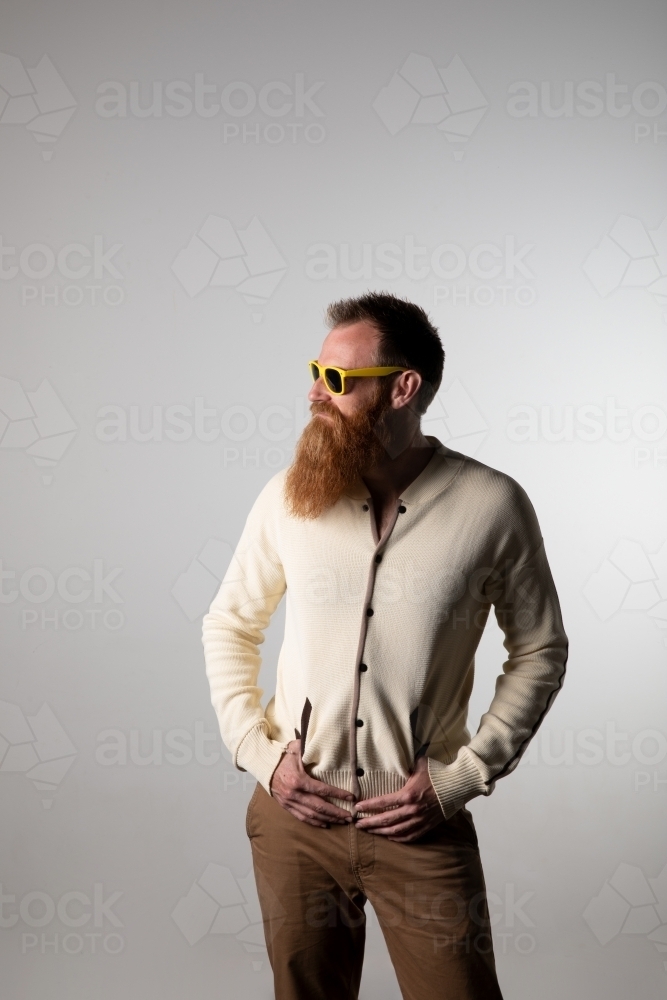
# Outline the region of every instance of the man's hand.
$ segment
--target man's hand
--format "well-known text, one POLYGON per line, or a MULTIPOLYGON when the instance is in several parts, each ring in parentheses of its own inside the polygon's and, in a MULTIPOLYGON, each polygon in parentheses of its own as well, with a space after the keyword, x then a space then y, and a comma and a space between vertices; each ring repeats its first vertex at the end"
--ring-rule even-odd
POLYGON ((409 842, 421 836, 444 820, 444 815, 428 773, 428 762, 426 757, 419 757, 416 762, 409 779, 399 792, 361 800, 356 803, 356 810, 371 811, 376 815, 362 818, 356 821, 356 826, 368 832, 385 836, 392 841, 409 842))
POLYGON ((319 781, 307 774, 303 766, 300 751, 300 740, 293 740, 288 746, 291 751, 296 749, 297 753, 286 753, 274 771, 270 783, 271 793, 280 805, 301 821, 320 827, 328 827, 330 823, 343 824, 352 822, 353 818, 351 813, 336 806, 325 800, 332 797, 354 801, 353 793, 319 781))

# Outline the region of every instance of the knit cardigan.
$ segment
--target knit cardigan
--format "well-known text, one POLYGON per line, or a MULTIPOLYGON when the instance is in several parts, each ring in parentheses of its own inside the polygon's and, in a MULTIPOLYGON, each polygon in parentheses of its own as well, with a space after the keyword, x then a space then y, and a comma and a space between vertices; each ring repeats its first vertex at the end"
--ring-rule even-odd
MULTIPOLYGON (((238 769, 251 772, 271 795, 271 777, 290 741, 300 739, 303 766, 312 777, 352 792, 360 799, 401 790, 418 756, 428 756, 428 772, 446 819, 475 796, 491 794, 498 779, 512 773, 563 683, 569 649, 559 603, 534 508, 524 490, 514 479, 427 436, 435 450, 427 465, 402 494, 381 539, 378 535, 369 490, 359 478, 340 500, 314 520, 289 516, 282 496, 286 469, 269 479, 251 508, 233 557, 202 625, 207 677, 222 736, 238 769), (508 653, 496 682, 494 697, 473 738, 467 728, 467 711, 474 678, 475 653, 492 606, 508 653), (258 679, 264 630, 286 594, 285 636, 278 658, 276 692, 263 709, 258 679)), ((335 805, 352 810, 350 801, 334 798, 335 805)))

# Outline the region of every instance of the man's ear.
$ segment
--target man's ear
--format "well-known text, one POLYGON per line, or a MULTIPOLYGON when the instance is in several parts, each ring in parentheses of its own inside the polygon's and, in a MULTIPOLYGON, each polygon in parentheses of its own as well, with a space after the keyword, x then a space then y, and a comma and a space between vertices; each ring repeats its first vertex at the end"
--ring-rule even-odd
MULTIPOLYGON (((407 373, 401 373, 397 382, 404 376, 408 374, 412 374, 417 382, 417 387, 406 402, 402 403, 402 406, 407 406, 412 410, 413 407, 418 397, 422 382, 422 378, 420 374, 412 369, 407 373)), ((393 388, 395 392, 395 387, 393 387, 393 388)))

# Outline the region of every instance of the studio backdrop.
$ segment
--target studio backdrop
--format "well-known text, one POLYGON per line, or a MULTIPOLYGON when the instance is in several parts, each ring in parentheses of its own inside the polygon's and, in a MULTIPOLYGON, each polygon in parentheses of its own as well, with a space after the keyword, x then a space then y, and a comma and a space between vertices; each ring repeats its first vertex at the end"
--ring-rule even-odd
MULTIPOLYGON (((289 461, 310 413, 308 359, 319 356, 327 303, 370 290, 386 290, 423 305, 438 328, 447 354, 443 381, 422 423, 424 433, 515 478, 528 492, 538 515, 570 642, 567 681, 516 771, 498 783, 492 797, 471 801, 485 870, 499 979, 507 999, 657 1000, 667 989, 667 693, 666 354, 667 330, 667 13, 660 3, 323 2, 8 2, 3 4, 0 64, 2 376, 0 380, 0 465, 2 469, 0 768, 2 811, 0 946, 6 1000, 269 999, 273 986, 244 824, 255 778, 235 768, 221 739, 205 673, 200 629, 258 492, 289 461)), ((478 651, 468 729, 474 734, 506 655, 492 615, 478 651)), ((369 906, 362 1000, 401 996, 379 926, 369 906)), ((272 697, 284 621, 283 600, 261 646, 263 704, 272 697)))

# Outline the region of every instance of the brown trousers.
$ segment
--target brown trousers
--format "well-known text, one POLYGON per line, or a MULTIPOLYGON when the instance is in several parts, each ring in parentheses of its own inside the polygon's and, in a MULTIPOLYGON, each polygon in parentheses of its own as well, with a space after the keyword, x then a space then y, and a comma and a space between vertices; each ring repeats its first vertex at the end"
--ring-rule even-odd
POLYGON ((357 1000, 365 946, 365 902, 369 898, 378 918, 404 1000, 503 1000, 496 974, 484 879, 471 812, 464 808, 414 842, 400 843, 356 828, 354 824, 314 827, 295 818, 258 784, 249 804, 246 819, 268 953, 273 971, 276 1000, 357 1000))

